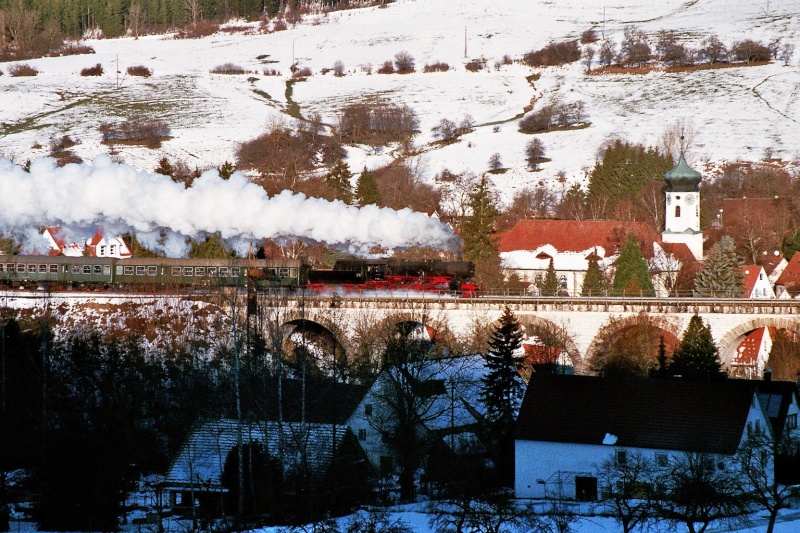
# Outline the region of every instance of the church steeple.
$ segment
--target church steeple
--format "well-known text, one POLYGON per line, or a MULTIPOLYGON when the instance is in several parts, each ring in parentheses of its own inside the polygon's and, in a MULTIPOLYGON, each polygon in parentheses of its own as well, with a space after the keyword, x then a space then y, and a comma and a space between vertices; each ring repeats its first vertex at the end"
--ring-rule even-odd
POLYGON ((662 241, 670 243, 684 243, 689 247, 696 259, 701 260, 703 255, 703 237, 700 227, 700 199, 699 186, 703 175, 689 167, 682 152, 678 164, 665 174, 666 211, 665 216, 665 228, 662 234, 662 241))

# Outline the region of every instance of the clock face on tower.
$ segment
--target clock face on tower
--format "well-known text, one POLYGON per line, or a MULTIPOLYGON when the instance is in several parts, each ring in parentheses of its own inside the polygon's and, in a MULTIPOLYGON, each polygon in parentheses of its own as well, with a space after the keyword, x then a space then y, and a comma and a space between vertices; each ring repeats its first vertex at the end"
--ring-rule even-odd
POLYGON ((687 194, 686 201, 685 199, 687 205, 693 205, 695 201, 695 196, 691 194, 689 194, 688 196, 687 194))

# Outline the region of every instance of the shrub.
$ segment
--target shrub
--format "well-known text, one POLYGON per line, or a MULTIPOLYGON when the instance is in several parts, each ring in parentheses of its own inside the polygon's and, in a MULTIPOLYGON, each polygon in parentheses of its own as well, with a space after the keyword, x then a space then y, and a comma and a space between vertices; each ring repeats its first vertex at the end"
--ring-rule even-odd
POLYGON ((48 55, 55 56, 83 55, 86 54, 94 54, 95 50, 89 46, 77 43, 66 43, 53 51, 48 55))
POLYGON ((414 58, 411 54, 406 51, 402 51, 395 54, 394 64, 398 74, 407 74, 415 72, 415 62, 414 58))
POLYGON ((0 70, 0 76, 4 75, 3 74, 3 72, 1 68, 0 70))
POLYGON ((539 138, 534 138, 526 144, 525 151, 526 160, 528 163, 530 168, 534 170, 538 168, 538 164, 545 157, 545 146, 539 138))
POLYGON ((413 136, 418 125, 416 114, 410 107, 383 103, 361 103, 349 105, 343 109, 339 122, 339 134, 344 142, 359 144, 367 144, 373 146, 381 146, 393 142, 400 142, 413 136))
POLYGON ((771 60, 771 53, 768 47, 759 42, 748 39, 734 43, 731 49, 731 54, 735 60, 748 63, 759 62, 765 62, 771 60))
POLYGON ((246 72, 243 68, 239 66, 232 63, 224 63, 226 64, 219 65, 211 69, 210 72, 215 74, 236 75, 241 74, 245 74, 246 72))
POLYGON ((311 69, 308 67, 304 67, 297 70, 293 73, 293 77, 296 78, 304 78, 309 77, 313 74, 312 73, 311 69))
POLYGON ((266 67, 263 71, 263 75, 266 76, 280 76, 280 72, 278 70, 274 69, 266 69, 266 67))
POLYGON ((136 66, 131 66, 127 68, 127 74, 132 76, 149 77, 152 75, 152 71, 145 66, 141 65, 134 65, 136 66))
POLYGON ((13 77, 34 76, 38 75, 39 71, 34 67, 28 64, 16 64, 9 67, 8 71, 9 75, 13 77))
POLYGON ((344 63, 340 60, 337 60, 334 64, 333 68, 334 76, 340 77, 345 75, 345 67, 344 63))
POLYGON ((581 44, 591 44, 597 42, 599 38, 595 29, 593 27, 582 32, 580 40, 581 44))
POLYGON ((530 52, 525 54, 522 59, 523 63, 535 67, 558 66, 577 61, 581 58, 581 53, 577 41, 566 41, 558 43, 552 43, 539 50, 530 52))
POLYGON ((284 31, 288 28, 287 27, 286 23, 282 20, 275 20, 272 25, 272 31, 275 32, 284 31))
POLYGON ((479 72, 485 68, 485 60, 479 60, 471 60, 467 63, 465 65, 466 70, 473 72, 479 72))
POLYGON ((438 72, 444 72, 450 70, 449 64, 438 61, 431 64, 426 64, 423 69, 423 73, 438 72))
POLYGON ((68 135, 65 135, 59 139, 51 139, 49 147, 52 154, 63 152, 76 145, 78 143, 68 135))
POLYGON ((510 55, 507 54, 503 56, 502 60, 502 64, 505 65, 509 65, 513 63, 513 61, 510 55))
POLYGON ((539 110, 528 114, 521 119, 519 123, 519 131, 523 133, 536 133, 550 130, 554 113, 554 107, 551 105, 546 105, 539 110))
POLYGON ((99 63, 92 67, 83 68, 80 73, 81 76, 101 76, 104 72, 102 65, 99 63))
POLYGON ((386 61, 378 68, 377 73, 380 74, 392 74, 395 72, 394 65, 391 61, 386 61))
POLYGON ((447 118, 442 118, 439 123, 435 126, 431 130, 436 137, 440 138, 443 143, 448 144, 455 142, 458 138, 458 129, 455 123, 447 118))
POLYGON ((123 143, 126 144, 139 144, 154 148, 159 147, 162 141, 170 135, 170 127, 162 121, 154 119, 136 117, 120 123, 102 123, 99 129, 103 137, 103 142, 107 144, 123 143))
POLYGON ((210 21, 200 21, 181 29, 176 33, 175 38, 180 39, 186 39, 199 38, 209 36, 219 31, 219 25, 210 21))

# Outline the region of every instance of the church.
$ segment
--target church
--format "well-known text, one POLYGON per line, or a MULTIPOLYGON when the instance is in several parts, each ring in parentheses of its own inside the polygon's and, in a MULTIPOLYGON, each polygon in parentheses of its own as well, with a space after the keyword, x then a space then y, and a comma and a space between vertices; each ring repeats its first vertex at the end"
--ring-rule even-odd
POLYGON ((612 279, 617 257, 629 233, 633 233, 641 244, 642 254, 647 261, 657 296, 662 297, 671 295, 682 267, 703 260, 703 233, 700 228, 700 190, 701 174, 690 167, 682 154, 678 164, 665 174, 665 227, 660 235, 645 223, 601 220, 563 220, 539 219, 519 221, 511 230, 500 234, 499 249, 503 268, 507 274, 516 273, 521 281, 530 283, 531 292, 536 293, 536 287, 544 279, 551 259, 561 286, 561 294, 567 296, 580 296, 584 278, 590 261, 596 261, 607 279, 612 279))

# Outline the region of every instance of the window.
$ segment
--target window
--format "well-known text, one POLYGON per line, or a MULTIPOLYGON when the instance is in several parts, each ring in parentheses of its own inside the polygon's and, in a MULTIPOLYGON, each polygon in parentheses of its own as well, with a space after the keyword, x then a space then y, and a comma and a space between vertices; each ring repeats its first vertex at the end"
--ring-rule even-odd
POLYGON ((48 266, 45 264, 39 264, 38 267, 38 273, 47 273, 48 269, 48 266))
POLYGON ((81 273, 81 267, 82 266, 73 264, 72 266, 71 264, 71 274, 76 275, 81 273))
POLYGON ((362 441, 366 440, 366 438, 367 434, 366 429, 358 429, 358 439, 362 441))
POLYGON ((665 468, 669 466, 669 462, 668 453, 658 452, 655 455, 655 460, 657 468, 665 468))
POLYGON ((365 404, 364 407, 364 415, 367 416, 372 416, 373 410, 373 405, 371 404, 365 404))
POLYGON ((567 276, 563 275, 559 277, 559 283, 560 289, 566 290, 567 288, 567 276))
POLYGON ((290 268, 290 277, 294 279, 297 278, 298 274, 298 269, 296 268, 290 268))
POLYGON ((83 265, 82 268, 82 273, 88 275, 90 275, 92 271, 92 269, 91 265, 83 265))
POLYGON ((675 217, 678 218, 681 216, 681 211, 680 206, 676 206, 675 209, 675 217))
POLYGON ((24 265, 17 263, 17 272, 21 273, 25 272, 25 265, 24 265))
POLYGON ((279 275, 281 278, 285 278, 288 277, 289 273, 289 269, 287 268, 279 268, 279 275))
POLYGON ((240 267, 231 267, 230 271, 231 275, 236 277, 240 276, 241 271, 240 267))
POLYGON ((171 269, 171 274, 173 277, 177 277, 181 275, 181 267, 173 266, 171 269))
POLYGON ((6 264, 6 271, 9 272, 14 272, 15 270, 15 266, 13 263, 10 263, 6 264))
POLYGON ((144 266, 136 266, 135 268, 137 277, 138 276, 144 276, 146 273, 146 267, 144 266))
POLYGON ((147 275, 150 276, 156 276, 158 271, 157 270, 157 266, 151 265, 152 266, 147 266, 147 275))
POLYGON ((111 265, 103 265, 103 274, 107 276, 110 275, 111 271, 111 265))
POLYGON ((30 273, 35 273, 36 271, 36 265, 34 264, 28 264, 27 267, 27 272, 30 273))
POLYGON ((124 275, 129 276, 133 275, 134 273, 134 267, 132 266, 124 266, 123 273, 124 271, 124 275))
POLYGON ((106 256, 107 245, 101 245, 100 247, 99 256, 102 257, 106 256))
POLYGON ((793 429, 797 428, 797 424, 798 416, 797 414, 791 414, 787 416, 786 427, 788 429, 793 429))
POLYGON ((761 433, 761 425, 760 420, 755 420, 754 427, 755 432, 759 434, 761 433))
POLYGON ((102 274, 103 271, 102 266, 103 265, 94 265, 93 268, 93 273, 96 274, 102 274))
POLYGON ((616 461, 618 465, 626 465, 627 463, 627 451, 625 450, 616 450, 616 461))
POLYGON ((116 255, 116 245, 110 245, 109 250, 109 255, 113 256, 116 255))
POLYGON ((206 269, 204 268, 206 267, 196 267, 195 270, 195 275, 198 276, 205 276, 206 269))
POLYGON ((215 267, 208 267, 207 271, 208 275, 209 276, 213 277, 217 275, 217 268, 215 267))
POLYGON ((193 274, 193 267, 184 267, 183 270, 183 276, 192 276, 193 274))
POLYGON ((535 283, 536 285, 540 285, 543 283, 543 279, 541 274, 537 274, 535 277, 535 283))
POLYGON ((228 275, 228 268, 226 267, 219 267, 219 271, 218 269, 219 275, 221 277, 227 277, 228 275))
POLYGON ((586 476, 575 476, 575 499, 578 501, 595 501, 598 499, 597 482, 597 478, 586 476))
POLYGON ((58 266, 55 264, 51 264, 47 267, 49 268, 49 273, 58 273, 58 266))

